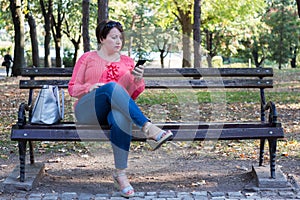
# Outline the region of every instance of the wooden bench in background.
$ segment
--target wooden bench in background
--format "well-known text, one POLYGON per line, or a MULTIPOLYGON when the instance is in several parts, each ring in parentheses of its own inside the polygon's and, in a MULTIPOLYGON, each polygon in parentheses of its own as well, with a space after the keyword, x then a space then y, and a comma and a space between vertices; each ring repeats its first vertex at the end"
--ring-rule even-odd
MULTIPOLYGON (((204 68, 197 69, 193 68, 160 69, 154 68, 147 68, 144 73, 146 85, 146 89, 197 89, 218 88, 225 89, 229 88, 244 89, 253 88, 259 90, 260 101, 261 107, 260 111, 261 119, 254 122, 230 122, 226 123, 220 122, 202 122, 192 123, 188 122, 174 123, 157 123, 157 125, 166 129, 170 129, 174 134, 173 141, 192 141, 215 140, 251 140, 256 139, 260 140, 259 167, 263 164, 265 141, 268 139, 270 159, 270 177, 275 178, 275 166, 277 139, 284 137, 284 132, 282 126, 277 120, 277 111, 274 103, 270 101, 266 101, 264 90, 273 87, 273 72, 272 68, 204 68), (209 133, 218 133, 212 135, 209 133)), ((62 88, 67 88, 69 80, 72 74, 72 69, 64 68, 24 68, 22 71, 22 78, 19 84, 19 88, 29 92, 28 102, 20 104, 18 115, 18 120, 11 130, 11 140, 18 142, 20 165, 20 180, 22 183, 25 179, 25 165, 26 149, 27 143, 29 143, 30 163, 34 164, 34 152, 33 141, 108 141, 109 129, 104 127, 100 132, 99 127, 84 125, 78 125, 74 122, 70 122, 64 121, 59 124, 51 125, 33 125, 29 123, 30 113, 28 111, 32 104, 33 100, 34 89, 38 89, 45 85, 57 85, 62 88), (84 131, 84 134, 80 134, 79 131, 84 131)), ((139 129, 133 128, 133 141, 146 141, 145 137, 139 129)))

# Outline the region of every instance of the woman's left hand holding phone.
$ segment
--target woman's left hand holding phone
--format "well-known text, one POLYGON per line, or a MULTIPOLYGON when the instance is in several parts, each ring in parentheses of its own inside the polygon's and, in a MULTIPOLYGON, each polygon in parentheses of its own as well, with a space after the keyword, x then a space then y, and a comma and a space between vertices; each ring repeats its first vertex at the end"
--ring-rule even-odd
POLYGON ((144 71, 144 67, 143 65, 139 65, 137 66, 133 69, 132 74, 134 75, 135 79, 136 80, 138 81, 142 79, 143 77, 144 71))

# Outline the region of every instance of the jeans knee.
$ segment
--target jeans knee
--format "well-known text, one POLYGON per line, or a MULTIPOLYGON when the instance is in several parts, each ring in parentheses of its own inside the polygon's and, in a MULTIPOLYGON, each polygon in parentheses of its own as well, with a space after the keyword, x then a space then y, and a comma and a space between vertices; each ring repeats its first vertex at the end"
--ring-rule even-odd
POLYGON ((108 117, 108 121, 112 129, 116 130, 118 129, 127 134, 131 135, 131 128, 132 124, 131 120, 127 117, 121 112, 118 111, 114 109, 109 113, 108 117))
POLYGON ((123 87, 122 86, 115 82, 110 82, 108 83, 107 83, 103 86, 101 87, 106 87, 108 89, 112 91, 116 89, 117 88, 123 87))

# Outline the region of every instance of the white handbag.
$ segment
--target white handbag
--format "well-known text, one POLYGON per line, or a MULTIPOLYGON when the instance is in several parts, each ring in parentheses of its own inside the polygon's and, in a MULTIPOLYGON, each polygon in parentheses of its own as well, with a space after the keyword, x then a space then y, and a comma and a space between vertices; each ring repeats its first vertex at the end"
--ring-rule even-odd
POLYGON ((40 91, 34 105, 32 112, 31 119, 31 123, 34 124, 49 124, 47 125, 54 124, 60 122, 60 120, 62 120, 64 116, 64 92, 65 91, 61 90, 61 99, 58 86, 48 85, 44 85, 40 91))

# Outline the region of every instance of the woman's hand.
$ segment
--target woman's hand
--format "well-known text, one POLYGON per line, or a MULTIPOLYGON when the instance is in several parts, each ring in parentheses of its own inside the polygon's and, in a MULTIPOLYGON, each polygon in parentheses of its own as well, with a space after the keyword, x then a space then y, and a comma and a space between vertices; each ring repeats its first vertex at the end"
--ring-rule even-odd
POLYGON ((137 66, 133 69, 132 73, 135 78, 135 80, 139 81, 140 80, 143 78, 144 71, 144 67, 143 65, 139 65, 137 66))
POLYGON ((89 88, 89 92, 90 92, 104 85, 106 83, 97 83, 93 85, 89 88))

